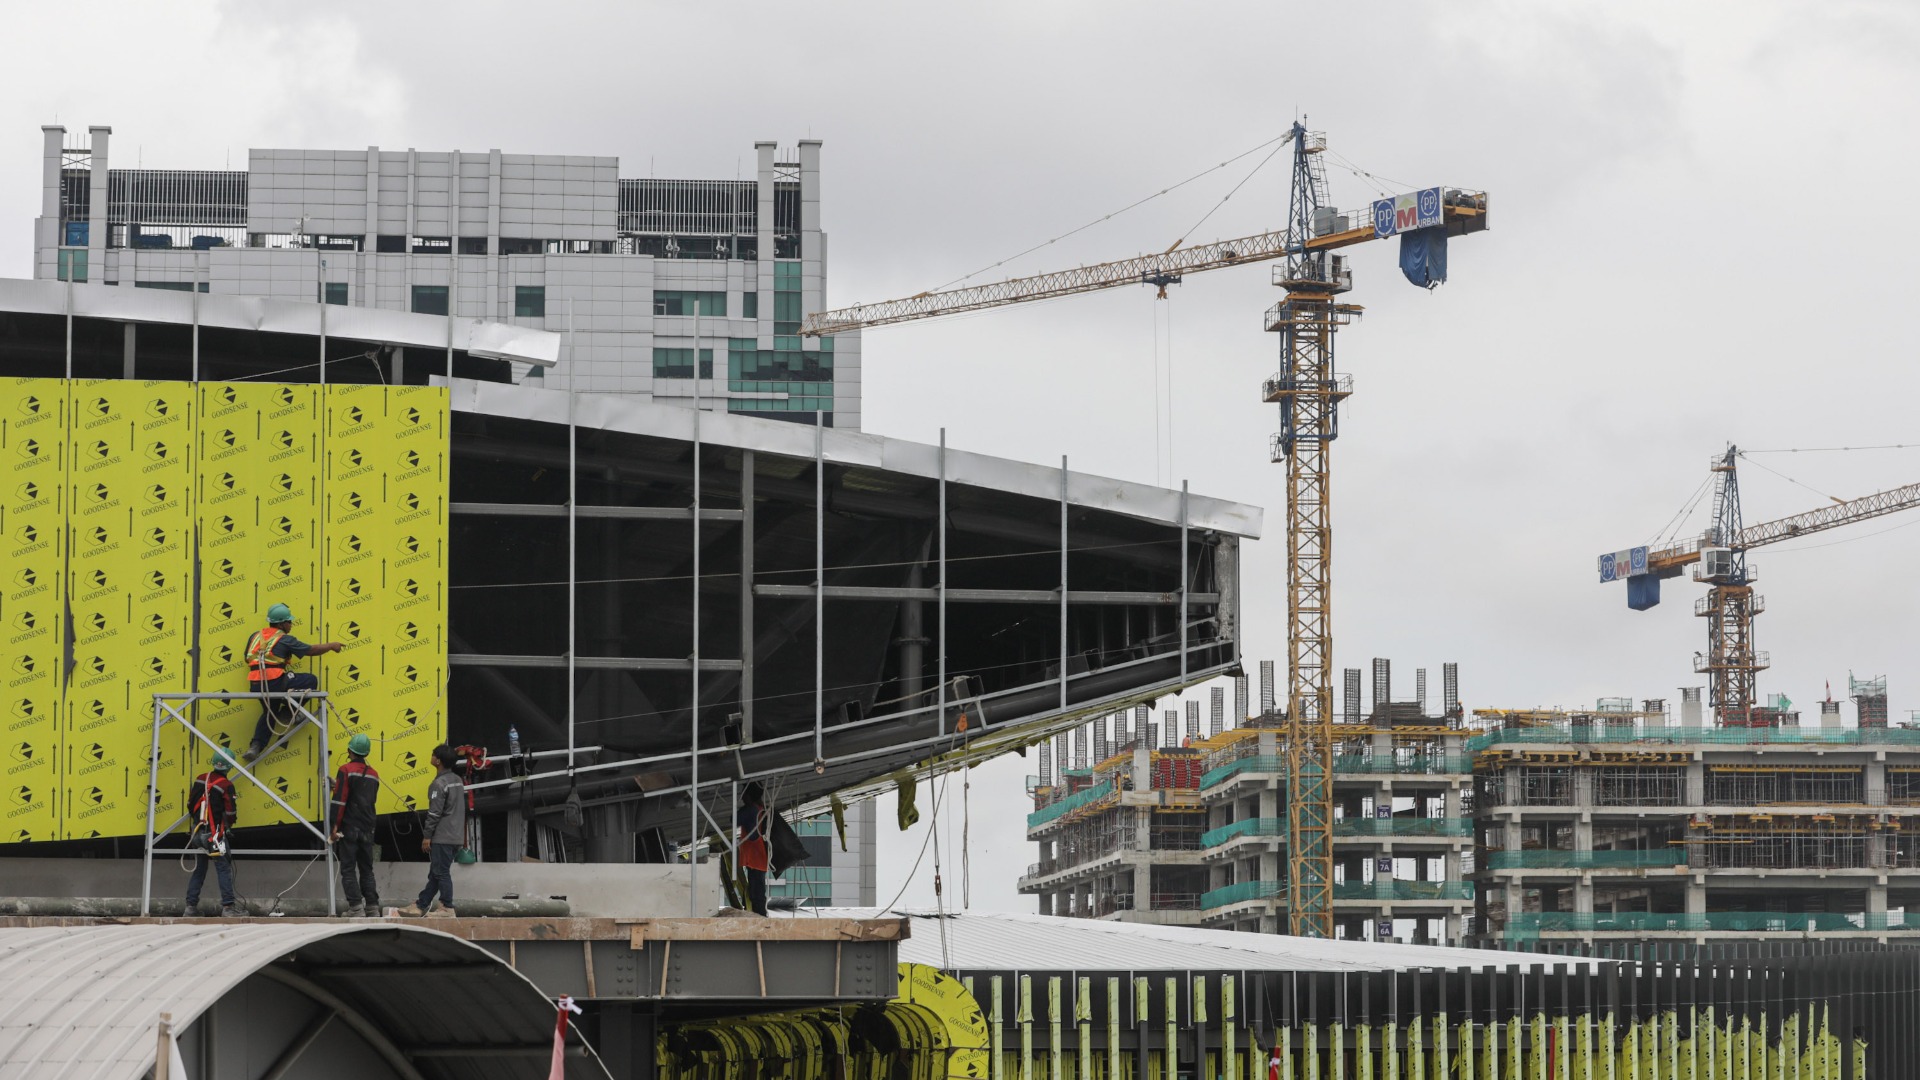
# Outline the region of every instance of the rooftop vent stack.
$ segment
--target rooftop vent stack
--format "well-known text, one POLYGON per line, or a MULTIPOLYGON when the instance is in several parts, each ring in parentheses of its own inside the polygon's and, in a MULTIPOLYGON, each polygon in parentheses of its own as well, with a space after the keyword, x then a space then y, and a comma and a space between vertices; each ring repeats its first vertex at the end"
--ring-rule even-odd
POLYGON ((1362 718, 1361 669, 1343 669, 1345 721, 1349 723, 1358 723, 1362 718))
POLYGON ((1819 702, 1820 710, 1820 727, 1825 728, 1838 728, 1842 726, 1841 713, 1841 702, 1832 700, 1824 700, 1819 702))
POLYGON ((1243 725, 1249 717, 1248 710, 1249 706, 1248 683, 1247 677, 1243 674, 1234 677, 1233 683, 1234 691, 1234 713, 1233 726, 1237 728, 1243 725))
POLYGON ((1849 674, 1849 693, 1857 706, 1857 723, 1860 728, 1886 728, 1888 721, 1888 707, 1887 680, 1885 676, 1869 679, 1855 679, 1849 674))
POLYGON ((1262 660, 1259 664, 1260 690, 1260 715, 1264 718, 1274 717, 1276 704, 1275 689, 1275 668, 1273 660, 1262 660))
POLYGON ((1225 729, 1225 688, 1216 685, 1210 688, 1210 713, 1209 736, 1219 736, 1225 729))
POLYGON ((1680 689, 1681 699, 1681 727, 1696 728, 1702 726, 1703 687, 1684 687, 1680 689))
POLYGON ((1645 699, 1642 703, 1645 727, 1656 729, 1662 729, 1666 727, 1668 722, 1668 711, 1666 699, 1645 699))
POLYGON ((1460 704, 1457 662, 1444 662, 1443 667, 1443 712, 1450 717, 1458 716, 1460 710, 1460 704))

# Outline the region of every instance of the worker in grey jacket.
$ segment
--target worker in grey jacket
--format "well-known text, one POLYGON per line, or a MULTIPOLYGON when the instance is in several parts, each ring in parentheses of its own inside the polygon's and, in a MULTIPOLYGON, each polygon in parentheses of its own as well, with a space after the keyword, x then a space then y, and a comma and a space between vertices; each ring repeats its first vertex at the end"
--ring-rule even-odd
POLYGON ((455 916, 451 870, 456 854, 465 842, 466 792, 463 784, 453 770, 458 758, 450 746, 442 744, 431 751, 436 774, 430 785, 427 816, 423 824, 422 851, 430 856, 430 869, 426 886, 413 906, 400 912, 407 916, 421 916, 429 913, 437 893, 442 907, 434 915, 455 916))

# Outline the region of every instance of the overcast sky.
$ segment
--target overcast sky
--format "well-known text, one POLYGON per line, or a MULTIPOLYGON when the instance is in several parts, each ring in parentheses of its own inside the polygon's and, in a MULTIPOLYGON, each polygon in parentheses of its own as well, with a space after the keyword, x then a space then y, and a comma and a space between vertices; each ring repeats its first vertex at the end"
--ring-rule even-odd
MULTIPOLYGON (((1629 613, 1621 587, 1596 584, 1595 555, 1651 539, 1689 498, 1726 442, 1763 450, 1920 442, 1915 326, 1920 8, 1908 3, 1158 3, 301 4, 296 3, 29 5, 10 10, 0 70, 0 275, 28 274, 42 123, 113 125, 115 166, 243 168, 248 147, 405 148, 618 155, 624 176, 730 178, 751 167, 754 140, 822 138, 832 304, 903 296, 977 270, 1276 137, 1302 112, 1345 163, 1392 181, 1329 172, 1338 205, 1435 183, 1488 189, 1493 230, 1452 244, 1450 284, 1429 294, 1405 283, 1384 243, 1352 252, 1362 320, 1340 336, 1341 366, 1357 383, 1335 452, 1336 663, 1393 657, 1398 696, 1411 696, 1413 669, 1457 660, 1468 706, 1592 705, 1597 696, 1676 697, 1705 638, 1691 581, 1670 582, 1661 608, 1629 613)), ((1258 398, 1278 354, 1259 317, 1277 295, 1264 265, 1193 277, 1164 304, 1133 288, 866 335, 865 424, 871 431, 991 453, 1142 481, 1188 478, 1196 491, 1274 508, 1282 473, 1266 459, 1276 411, 1258 398), (1172 398, 1154 382, 1171 327, 1172 398)), ((1827 680, 1889 674, 1896 719, 1920 706, 1915 613, 1920 513, 1757 553, 1767 608, 1756 635, 1774 661, 1760 684, 1813 710, 1827 680)), ((1920 479, 1920 452, 1758 455, 1742 472, 1749 523, 1920 479)), ((1261 154, 993 273, 1045 271, 1168 247, 1245 177, 1261 154)), ((1023 838, 1021 760, 975 771, 969 847, 975 907, 1029 909, 1013 880, 1035 855, 1023 838)), ((1277 534, 1248 548, 1247 658, 1284 657, 1284 548, 1277 534)), ((1194 241, 1256 233, 1284 219, 1284 155, 1262 170, 1193 235, 1194 241)), ((884 801, 880 897, 930 902, 932 853, 907 883, 924 832, 895 833, 884 801)), ((943 847, 947 896, 960 894, 959 854, 943 847)), ((959 781, 941 817, 961 839, 959 781)))

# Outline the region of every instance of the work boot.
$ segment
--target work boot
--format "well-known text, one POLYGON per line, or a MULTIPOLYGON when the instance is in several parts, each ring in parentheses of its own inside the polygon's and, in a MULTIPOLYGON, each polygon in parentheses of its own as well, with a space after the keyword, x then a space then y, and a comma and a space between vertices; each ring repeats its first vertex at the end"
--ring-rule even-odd
POLYGON ((458 918, 456 908, 444 906, 437 906, 427 914, 429 917, 440 918, 458 918))
POLYGON ((383 917, 383 910, 380 902, 376 899, 370 899, 363 903, 362 909, 364 917, 375 918, 383 917))
POLYGON ((247 911, 236 904, 223 905, 220 911, 220 917, 225 918, 241 918, 248 917, 247 911))
POLYGON ((195 918, 200 917, 200 913, 198 909, 198 905, 194 903, 189 903, 184 905, 179 917, 184 918, 195 918))
POLYGON ((399 910, 399 915, 403 917, 422 917, 428 913, 422 910, 416 903, 399 910))
POLYGON ((357 918, 362 917, 365 913, 364 908, 358 903, 345 906, 340 912, 339 916, 345 918, 357 918))

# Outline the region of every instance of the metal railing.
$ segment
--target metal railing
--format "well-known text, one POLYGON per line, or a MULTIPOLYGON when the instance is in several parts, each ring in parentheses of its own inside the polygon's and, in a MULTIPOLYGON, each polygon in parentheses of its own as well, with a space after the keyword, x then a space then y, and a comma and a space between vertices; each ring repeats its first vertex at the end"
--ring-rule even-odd
POLYGON ((1200 780, 1200 789, 1204 790, 1245 771, 1285 773, 1285 759, 1277 755, 1250 755, 1214 768, 1203 774, 1200 780))
POLYGON ((1246 836, 1269 837, 1285 837, 1288 822, 1282 818, 1246 818, 1228 825, 1210 830, 1202 834, 1201 841, 1204 848, 1214 848, 1235 839, 1246 836))
POLYGON ((1370 882, 1340 882, 1333 885, 1333 899, 1338 900, 1384 900, 1407 901, 1430 900, 1473 900, 1475 895, 1474 883, 1466 881, 1407 881, 1388 879, 1377 879, 1370 882))
POLYGON ((1469 756, 1499 745, 1551 743, 1628 743, 1764 745, 1920 745, 1920 728, 1850 729, 1777 727, 1733 728, 1703 727, 1651 727, 1629 728, 1619 725, 1553 725, 1541 727, 1496 730, 1471 738, 1466 745, 1469 756))
POLYGON ((1440 774, 1465 774, 1471 772, 1471 759, 1463 754, 1411 755, 1382 756, 1371 753, 1338 755, 1334 767, 1336 773, 1375 773, 1435 775, 1440 774))
POLYGON ((1426 818, 1397 817, 1393 818, 1358 818, 1335 821, 1334 836, 1387 837, 1467 837, 1472 835, 1472 819, 1433 817, 1426 818))
POLYGON ((1210 890, 1199 897, 1199 906, 1203 911, 1243 902, 1271 899, 1283 895, 1286 887, 1285 882, 1277 881, 1246 881, 1210 890))
POLYGON ((1113 780, 1107 780, 1090 788, 1069 796, 1031 813, 1027 817, 1027 824, 1030 829, 1054 820, 1068 813, 1096 802, 1112 794, 1114 789, 1113 780))
POLYGON ((1655 933, 1660 932, 1833 933, 1920 930, 1920 914, 1911 919, 1901 913, 1733 912, 1679 913, 1630 912, 1596 913, 1554 912, 1513 914, 1507 918, 1506 931, 1508 935, 1544 932, 1616 932, 1655 933))
POLYGON ((1510 869, 1565 868, 1572 869, 1614 869, 1683 866, 1688 860, 1684 848, 1675 847, 1667 849, 1643 850, 1554 850, 1495 851, 1488 854, 1488 868, 1493 870, 1510 869))

